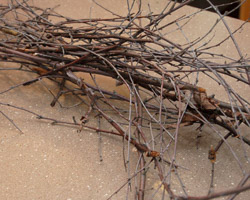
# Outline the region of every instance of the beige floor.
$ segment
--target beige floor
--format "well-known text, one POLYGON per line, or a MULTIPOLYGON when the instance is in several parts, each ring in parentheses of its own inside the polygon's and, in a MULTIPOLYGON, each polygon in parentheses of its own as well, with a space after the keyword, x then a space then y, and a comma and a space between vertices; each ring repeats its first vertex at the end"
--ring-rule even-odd
MULTIPOLYGON (((25 134, 22 135, 12 126, 6 118, 0 114, 0 199, 7 200, 17 199, 22 200, 40 199, 61 200, 78 200, 86 199, 103 200, 107 198, 127 181, 128 175, 123 164, 123 144, 120 138, 102 134, 102 151, 103 161, 100 163, 99 151, 99 136, 95 132, 84 129, 79 133, 76 128, 61 126, 54 126, 48 122, 39 120, 30 114, 14 109, 1 106, 0 110, 9 116, 25 134)), ((195 127, 181 132, 177 158, 180 165, 186 166, 190 170, 181 170, 180 174, 187 187, 187 191, 192 195, 205 195, 209 186, 211 166, 207 158, 207 152, 216 137, 208 127, 203 131, 198 150, 196 147, 196 134, 195 127)), ((58 104, 53 108, 48 106, 53 98, 46 89, 45 85, 55 91, 55 86, 46 81, 29 86, 20 87, 0 96, 0 102, 9 103, 23 107, 45 116, 63 120, 72 121, 72 115, 78 120, 87 107, 67 109, 60 108, 58 104)), ((45 8, 60 4, 56 11, 72 18, 105 17, 112 16, 95 5, 91 0, 33 0, 35 4, 45 8)), ((239 167, 226 146, 223 146, 218 156, 216 166, 216 174, 215 183, 217 191, 236 186, 242 177, 239 167)), ((215 15, 211 13, 204 13, 193 19, 185 29, 187 36, 191 40, 203 34, 212 26, 216 19, 215 15)), ((5 71, 0 71, 1 92, 12 86, 30 79, 30 76, 21 72, 5 71)), ((243 54, 250 54, 250 24, 247 24, 236 37, 243 54)), ((106 0, 104 6, 123 16, 127 13, 126 0, 106 0)), ((222 88, 203 78, 199 84, 208 89, 209 94, 215 93, 217 98, 227 100, 222 88)), ((160 184, 157 174, 154 170, 149 170, 147 189, 154 188, 146 193, 146 199, 151 199, 151 196, 160 184)), ((244 157, 242 145, 234 139, 230 139, 229 141, 243 165, 249 171, 249 164, 244 157)), ((213 51, 232 57, 236 57, 237 53, 230 40, 213 51)), ((143 1, 144 13, 148 13, 147 2, 151 3, 151 9, 159 13, 163 7, 165 1, 155 1, 143 1)), ((233 87, 249 100, 250 96, 250 87, 243 88, 239 83, 232 83, 233 87)), ((228 31, 220 23, 216 30, 216 38, 214 42, 219 41, 226 36, 228 31)), ((137 153, 131 150, 130 161, 131 175, 134 171, 137 163, 137 153)), ((174 32, 169 34, 169 38, 176 42, 186 42, 182 34, 174 32)), ((65 105, 72 105, 78 101, 74 98, 66 97, 59 102, 65 105)), ((237 28, 242 22, 238 20, 227 18, 229 25, 233 29, 237 28)), ((112 81, 110 85, 105 86, 123 94, 127 94, 124 88, 117 88, 112 81)), ((112 199, 126 199, 127 186, 112 199)), ((196 11, 188 7, 170 18, 196 11)), ((249 191, 239 195, 237 199, 247 200, 250 195, 249 191)), ((161 199, 162 190, 161 187, 153 199, 161 199)), ((134 199, 134 188, 128 194, 129 199, 134 199)), ((0 63, 0 68, 11 66, 8 64, 0 63)), ((176 185, 175 191, 179 194, 183 194, 176 185)), ((90 125, 96 126, 96 120, 91 120, 90 125)), ((245 146, 248 156, 250 156, 250 148, 245 146)), ((245 131, 249 133, 249 129, 242 127, 245 131)))

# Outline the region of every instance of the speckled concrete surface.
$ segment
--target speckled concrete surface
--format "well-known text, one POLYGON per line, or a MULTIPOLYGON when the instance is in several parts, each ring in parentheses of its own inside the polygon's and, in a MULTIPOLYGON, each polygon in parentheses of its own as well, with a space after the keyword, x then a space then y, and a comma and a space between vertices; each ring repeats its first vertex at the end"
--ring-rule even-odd
MULTIPOLYGON (((123 159, 122 142, 120 138, 107 135, 102 137, 102 149, 103 159, 101 163, 98 152, 99 138, 96 133, 85 129, 79 132, 75 128, 62 126, 54 126, 48 122, 39 120, 30 114, 1 106, 1 111, 7 114, 25 133, 22 135, 0 114, 0 199, 9 200, 17 199, 22 200, 40 199, 57 200, 79 200, 85 199, 102 200, 106 199, 122 185, 127 181, 127 173, 124 168, 123 159)), ((180 170, 180 174, 191 195, 206 195, 210 182, 209 176, 212 168, 207 158, 207 151, 215 137, 207 127, 203 130, 198 150, 196 146, 196 134, 195 127, 181 131, 177 159, 179 164, 191 170, 180 170)), ((23 107, 45 116, 71 121, 73 116, 79 119, 86 107, 67 109, 60 108, 58 104, 52 109, 49 105, 53 98, 46 89, 44 85, 54 90, 55 86, 46 81, 25 87, 20 87, 0 96, 0 102, 9 103, 23 107)), ((56 11, 72 18, 103 17, 110 17, 112 16, 97 6, 90 0, 34 0, 33 3, 44 8, 61 4, 56 11)), ((215 183, 218 191, 235 186, 242 176, 238 166, 232 156, 227 147, 223 146, 218 156, 215 183), (233 163, 232 167, 228 166, 233 163)), ((216 17, 213 13, 203 13, 190 21, 189 25, 185 26, 185 32, 190 40, 194 39, 205 33, 215 23, 216 17)), ((26 80, 30 80, 30 76, 21 72, 1 71, 0 76, 1 91, 26 80)), ((161 199, 162 189, 158 187, 160 183, 156 172, 150 170, 148 174, 148 180, 146 199, 161 199), (152 197, 156 189, 160 189, 156 195, 152 197)), ((243 54, 250 54, 250 23, 235 36, 243 54)), ((221 86, 216 85, 207 79, 202 79, 198 84, 208 89, 209 94, 215 93, 216 97, 225 100, 227 99, 221 86)), ((106 0, 104 6, 124 16, 127 12, 126 0, 106 0)), ((231 40, 213 50, 217 53, 222 53, 230 57, 235 57, 236 51, 231 40)), ((156 12, 160 12, 166 1, 143 1, 143 14, 148 12, 147 3, 151 3, 151 8, 156 12)), ((242 147, 231 138, 229 142, 246 168, 250 168, 242 155, 242 147)), ((238 82, 231 85, 246 98, 250 99, 250 88, 243 88, 238 82)), ((216 30, 216 39, 212 42, 220 41, 228 34, 221 23, 216 30)), ((169 39, 182 43, 187 42, 180 33, 174 32, 168 34, 169 39)), ((172 19, 185 13, 193 13, 195 8, 187 8, 177 12, 175 16, 170 16, 168 20, 172 19)), ((132 174, 137 163, 137 153, 132 152, 130 162, 132 174)), ((77 102, 75 98, 65 97, 59 101, 65 105, 71 105, 77 102)), ((232 30, 236 28, 242 23, 238 20, 226 18, 232 30)), ((106 87, 111 88, 126 95, 126 89, 118 87, 111 81, 106 87)), ((126 199, 127 186, 112 199, 126 199)), ((250 195, 249 191, 237 196, 241 200, 247 200, 250 195)), ((173 185, 173 190, 183 194, 177 186, 173 185)), ((134 190, 129 193, 129 199, 134 199, 134 190)), ((88 122, 92 125, 97 125, 95 120, 88 122)), ((246 153, 250 156, 249 147, 246 153)), ((1 64, 10 67, 10 64, 1 64)), ((243 127, 246 131, 250 129, 243 127)))

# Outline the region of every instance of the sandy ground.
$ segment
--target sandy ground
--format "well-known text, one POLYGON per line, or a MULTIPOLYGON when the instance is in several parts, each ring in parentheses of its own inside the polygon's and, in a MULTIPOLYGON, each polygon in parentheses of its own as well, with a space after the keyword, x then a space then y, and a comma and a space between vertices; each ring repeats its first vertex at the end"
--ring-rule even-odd
MULTIPOLYGON (((123 148, 122 139, 108 135, 102 135, 101 147, 99 135, 94 132, 84 129, 80 132, 75 128, 63 126, 54 126, 48 122, 39 120, 31 114, 1 106, 0 110, 13 120, 24 133, 20 135, 16 129, 4 116, 0 114, 0 199, 7 200, 20 199, 18 200, 44 199, 59 200, 106 199, 126 182, 128 175, 123 164, 123 148), (102 151, 103 162, 100 161, 100 147, 102 151)), ((189 170, 181 170, 180 174, 186 185, 190 195, 206 195, 210 182, 211 166, 207 158, 207 152, 211 144, 216 138, 207 127, 203 130, 198 149, 196 147, 196 134, 195 127, 181 131, 177 157, 179 164, 189 168, 189 170)), ((46 88, 56 91, 55 86, 47 81, 43 81, 30 86, 19 87, 0 96, 0 102, 9 103, 23 107, 45 116, 67 121, 72 121, 72 115, 79 119, 87 108, 83 106, 69 109, 61 108, 58 104, 53 108, 49 106, 53 98, 46 88)), ((91 0, 56 0, 52 1, 46 0, 33 0, 35 4, 45 8, 60 4, 56 11, 72 18, 105 17, 112 16, 95 5, 91 0)), ((236 186, 242 177, 239 167, 226 146, 223 146, 220 152, 215 166, 216 170, 215 186, 217 191, 236 186)), ((193 39, 206 32, 215 22, 216 16, 212 13, 204 13, 193 19, 185 29, 188 38, 193 39)), ((0 71, 0 79, 1 91, 30 79, 31 76, 21 72, 5 71, 0 71)), ((156 172, 149 170, 146 199, 161 199, 162 189, 156 172), (152 196, 157 189, 159 189, 156 195, 152 196)), ((250 23, 235 36, 243 54, 250 54, 250 23)), ((105 0, 105 6, 121 15, 125 15, 127 11, 126 0, 105 0)), ((207 88, 208 92, 223 100, 227 99, 220 86, 212 84, 210 80, 202 79, 199 85, 207 88)), ((243 149, 240 143, 233 139, 229 139, 230 144, 238 156, 244 167, 249 170, 249 165, 243 155, 243 149)), ((231 41, 228 42, 213 50, 218 53, 223 53, 230 57, 236 57, 236 51, 231 41)), ((157 1, 145 1, 143 5, 144 13, 148 13, 147 2, 150 2, 152 11, 160 12, 165 2, 157 1)), ((250 88, 243 88, 239 83, 232 83, 233 87, 246 98, 250 99, 250 88)), ((118 92, 126 95, 126 89, 115 86, 114 82, 101 79, 107 88, 112 88, 118 92)), ((215 42, 224 38, 228 34, 220 23, 217 29, 215 42)), ((134 171, 137 163, 137 153, 131 150, 130 161, 131 175, 134 171)), ((67 96, 59 100, 62 105, 73 105, 78 100, 67 96)), ((180 33, 170 33, 168 38, 178 42, 186 41, 180 33)), ((126 199, 128 187, 126 186, 112 199, 126 199)), ((243 22, 238 20, 226 18, 232 30, 236 28, 243 22)), ((196 9, 188 7, 175 15, 180 16, 186 13, 192 13, 196 9)), ((237 199, 245 200, 249 199, 250 191, 238 195, 237 199)), ((128 192, 129 199, 134 199, 134 189, 128 192)), ((11 65, 0 63, 0 67, 11 67, 11 65)), ((91 120, 90 125, 96 125, 97 120, 91 120)), ((245 146, 248 156, 250 156, 250 148, 245 146)), ((177 193, 182 194, 181 190, 176 186, 177 193)), ((245 131, 249 133, 249 129, 242 127, 245 131)), ((171 16, 172 19, 177 16, 171 16)))

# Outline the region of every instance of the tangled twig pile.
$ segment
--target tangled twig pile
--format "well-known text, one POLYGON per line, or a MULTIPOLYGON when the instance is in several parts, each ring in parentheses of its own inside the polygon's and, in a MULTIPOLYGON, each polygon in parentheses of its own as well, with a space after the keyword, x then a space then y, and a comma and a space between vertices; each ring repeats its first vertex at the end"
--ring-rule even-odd
MULTIPOLYGON (((233 90, 225 77, 229 77, 248 86, 250 82, 249 61, 243 57, 231 31, 227 39, 233 39, 241 58, 223 64, 203 58, 206 57, 227 59, 221 55, 214 54, 208 51, 213 48, 205 44, 193 50, 205 36, 186 45, 176 44, 165 37, 162 31, 172 24, 190 17, 185 16, 168 23, 161 23, 164 18, 189 3, 189 1, 172 5, 160 14, 142 16, 140 10, 135 14, 131 14, 125 17, 119 16, 108 19, 85 19, 75 20, 58 14, 52 9, 43 9, 29 5, 26 1, 21 2, 17 1, 11 5, 0 7, 0 31, 3 36, 0 42, 0 58, 5 62, 20 63, 18 70, 37 73, 37 78, 20 84, 24 86, 32 84, 45 78, 58 83, 60 90, 50 105, 54 106, 59 98, 66 93, 77 96, 90 107, 81 119, 81 123, 68 123, 120 136, 136 147, 139 153, 140 169, 137 174, 140 178, 140 185, 138 191, 138 199, 144 199, 146 166, 153 161, 158 169, 160 178, 165 189, 172 199, 209 199, 223 195, 237 194, 250 188, 250 185, 243 186, 250 174, 245 174, 245 182, 235 189, 219 193, 212 193, 204 197, 177 196, 171 189, 170 184, 166 180, 169 171, 179 169, 175 161, 176 147, 180 127, 190 126, 194 124, 199 124, 201 129, 205 124, 209 126, 222 137, 217 146, 209 151, 209 158, 213 166, 216 159, 216 153, 224 142, 232 135, 237 140, 250 145, 250 140, 239 132, 239 126, 243 123, 249 127, 250 114, 249 109, 249 102, 233 90), (229 96, 229 103, 221 101, 213 96, 208 96, 206 88, 198 87, 199 73, 209 76, 213 74, 213 80, 222 85, 229 96), (129 92, 129 98, 102 88, 97 82, 94 75, 106 76, 116 80, 118 85, 124 84, 129 92), (88 126, 88 119, 96 112, 105 119, 117 131, 110 131, 88 126), (114 120, 104 109, 110 109, 126 122, 129 127, 126 131, 122 124, 114 120), (166 153, 170 145, 174 145, 174 153, 169 162, 166 158, 166 153), (81 78, 80 73, 87 73, 91 75, 94 85, 81 78), (229 132, 224 136, 220 135, 214 123, 229 132), (192 82, 187 78, 197 72, 196 80, 192 82), (164 172, 162 166, 165 162, 169 164, 169 169, 164 172), (153 158, 146 164, 144 156, 153 158), (8 13, 13 13, 14 19, 7 17, 8 13), (51 22, 51 18, 56 19, 57 22, 51 22), (169 142, 163 141, 163 137, 167 138, 169 142), (87 100, 82 96, 86 96, 87 100)), ((51 120, 55 123, 66 123, 59 120, 48 118, 38 115, 40 119, 51 120)), ((220 19, 227 25, 220 14, 220 19)), ((7 92, 2 90, 1 94, 7 92)))

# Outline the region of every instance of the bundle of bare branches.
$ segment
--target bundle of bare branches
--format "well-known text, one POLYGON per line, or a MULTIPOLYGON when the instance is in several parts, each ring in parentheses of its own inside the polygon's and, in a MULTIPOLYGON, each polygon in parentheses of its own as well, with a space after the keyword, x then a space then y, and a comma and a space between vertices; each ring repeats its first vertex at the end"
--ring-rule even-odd
MULTIPOLYGON (((82 117, 79 122, 66 122, 37 115, 41 119, 51 120, 55 123, 66 123, 116 135, 124 138, 138 150, 140 169, 135 176, 140 176, 139 180, 138 199, 144 199, 146 170, 149 164, 154 162, 163 186, 171 199, 209 199, 224 195, 238 194, 243 191, 250 189, 250 185, 244 185, 250 176, 246 172, 239 187, 227 191, 212 193, 202 197, 182 196, 177 195, 172 191, 170 182, 165 181, 170 172, 178 171, 179 167, 175 160, 179 129, 198 124, 200 130, 205 124, 221 137, 215 148, 211 147, 208 156, 213 166, 216 160, 216 154, 229 137, 233 136, 239 143, 247 144, 248 151, 250 143, 249 135, 242 135, 239 128, 242 123, 250 127, 250 116, 249 101, 237 93, 228 82, 228 77, 248 87, 250 83, 249 60, 243 56, 234 38, 233 33, 226 24, 224 17, 212 3, 211 5, 219 14, 218 22, 222 21, 228 29, 229 34, 225 39, 216 45, 209 46, 207 42, 197 47, 207 35, 183 45, 171 41, 162 33, 171 25, 190 18, 190 16, 184 16, 166 23, 164 19, 190 2, 187 0, 180 4, 170 2, 160 14, 141 15, 141 11, 124 16, 117 16, 107 19, 81 19, 75 20, 56 13, 53 9, 43 9, 29 5, 27 1, 14 1, 8 5, 0 5, 0 30, 1 34, 0 47, 0 59, 5 62, 17 63, 21 66, 15 69, 26 72, 38 73, 37 77, 1 92, 3 94, 16 87, 30 85, 43 79, 48 79, 58 84, 59 90, 50 106, 54 106, 63 94, 71 94, 77 97, 89 107, 82 117), (213 95, 209 96, 206 88, 200 87, 198 83, 201 76, 211 78, 210 80, 222 85, 228 96, 228 102, 221 101, 213 95), (215 47, 227 40, 232 40, 239 54, 239 59, 235 60, 210 52, 215 47), (116 80, 117 86, 124 85, 129 95, 125 96, 103 88, 102 84, 95 81, 98 75, 109 77, 116 80), (112 131, 88 126, 88 119, 97 114, 103 118, 115 129, 112 131), (92 79, 91 83, 82 78, 82 73, 89 73, 92 79), (110 110, 122 119, 123 123, 117 121, 109 114, 110 110), (171 147, 175 150, 168 160, 167 151, 171 147), (223 135, 218 127, 222 127, 227 133, 223 135), (168 163, 167 170, 162 168, 168 163), (145 156, 152 158, 146 161, 145 156)), ((11 70, 7 68, 1 70, 11 70)))

